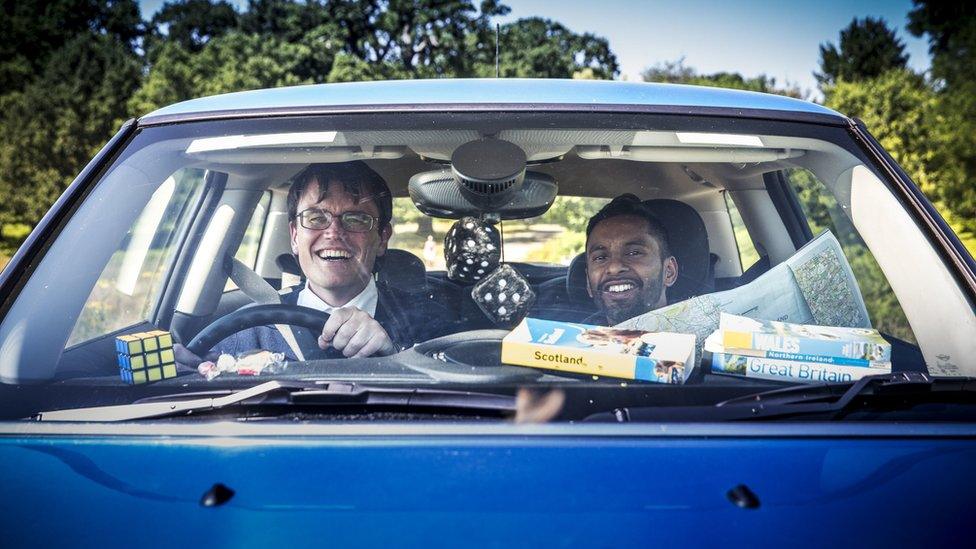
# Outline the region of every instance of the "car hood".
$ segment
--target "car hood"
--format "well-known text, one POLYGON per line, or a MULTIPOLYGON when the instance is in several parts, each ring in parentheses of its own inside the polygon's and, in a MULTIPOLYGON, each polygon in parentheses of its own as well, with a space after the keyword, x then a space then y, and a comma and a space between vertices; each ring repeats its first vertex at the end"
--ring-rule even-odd
POLYGON ((2 520, 6 546, 103 545, 109 540, 131 546, 232 546, 249 545, 413 546, 508 545, 596 546, 704 544, 822 546, 829 540, 873 546, 946 543, 976 528, 969 518, 976 489, 976 445, 971 440, 881 438, 784 438, 500 436, 311 436, 259 437, 101 436, 24 436, 0 438, 0 482, 4 487, 2 520), (209 507, 201 505, 202 496, 218 482, 234 492, 226 504, 209 507), (757 507, 738 507, 728 492, 736 488, 755 495, 757 507))

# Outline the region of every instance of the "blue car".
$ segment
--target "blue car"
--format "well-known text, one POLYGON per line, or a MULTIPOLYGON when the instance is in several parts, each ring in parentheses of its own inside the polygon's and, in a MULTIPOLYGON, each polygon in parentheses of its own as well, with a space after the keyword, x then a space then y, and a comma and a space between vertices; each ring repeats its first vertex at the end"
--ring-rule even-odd
POLYGON ((759 93, 663 84, 495 79, 350 83, 250 91, 186 101, 127 122, 84 169, 39 224, 0 276, 0 518, 4 546, 118 546, 139 547, 277 545, 380 546, 966 546, 976 533, 972 513, 976 499, 976 264, 943 219, 861 122, 813 103, 759 93))

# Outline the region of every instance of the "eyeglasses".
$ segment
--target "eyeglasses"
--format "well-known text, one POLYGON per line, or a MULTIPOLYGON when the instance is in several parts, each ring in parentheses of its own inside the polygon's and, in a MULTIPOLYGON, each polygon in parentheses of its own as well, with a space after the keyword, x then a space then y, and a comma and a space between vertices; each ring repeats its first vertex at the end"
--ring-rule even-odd
POLYGON ((329 228, 336 217, 338 217, 340 225, 344 230, 351 232, 367 232, 372 229, 377 219, 371 215, 361 212, 347 212, 337 215, 325 210, 317 208, 309 208, 298 213, 296 217, 298 218, 302 227, 313 230, 321 230, 329 228))

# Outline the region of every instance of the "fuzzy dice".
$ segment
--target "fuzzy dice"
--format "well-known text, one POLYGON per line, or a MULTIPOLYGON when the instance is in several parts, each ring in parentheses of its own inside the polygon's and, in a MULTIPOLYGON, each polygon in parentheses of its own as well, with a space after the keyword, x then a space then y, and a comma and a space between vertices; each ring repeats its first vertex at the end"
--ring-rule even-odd
POLYGON ((475 217, 462 217, 453 224, 445 237, 444 248, 448 276, 451 280, 463 282, 476 282, 482 280, 498 266, 501 258, 501 240, 498 228, 475 217))
POLYGON ((494 322, 498 324, 516 323, 524 317, 533 303, 536 297, 527 280, 514 268, 507 264, 503 264, 474 286, 471 294, 472 298, 482 311, 494 322))

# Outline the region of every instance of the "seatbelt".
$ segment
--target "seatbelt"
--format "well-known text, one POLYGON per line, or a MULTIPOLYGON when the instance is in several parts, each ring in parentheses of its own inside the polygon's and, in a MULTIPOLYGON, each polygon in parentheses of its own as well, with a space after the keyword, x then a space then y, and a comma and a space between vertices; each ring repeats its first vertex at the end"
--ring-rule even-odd
MULTIPOLYGON (((250 268, 234 257, 229 257, 229 261, 226 266, 229 277, 245 295, 258 304, 281 304, 281 296, 270 284, 250 268)), ((305 357, 301 350, 290 326, 282 324, 274 325, 297 358, 301 361, 305 361, 305 357)))

